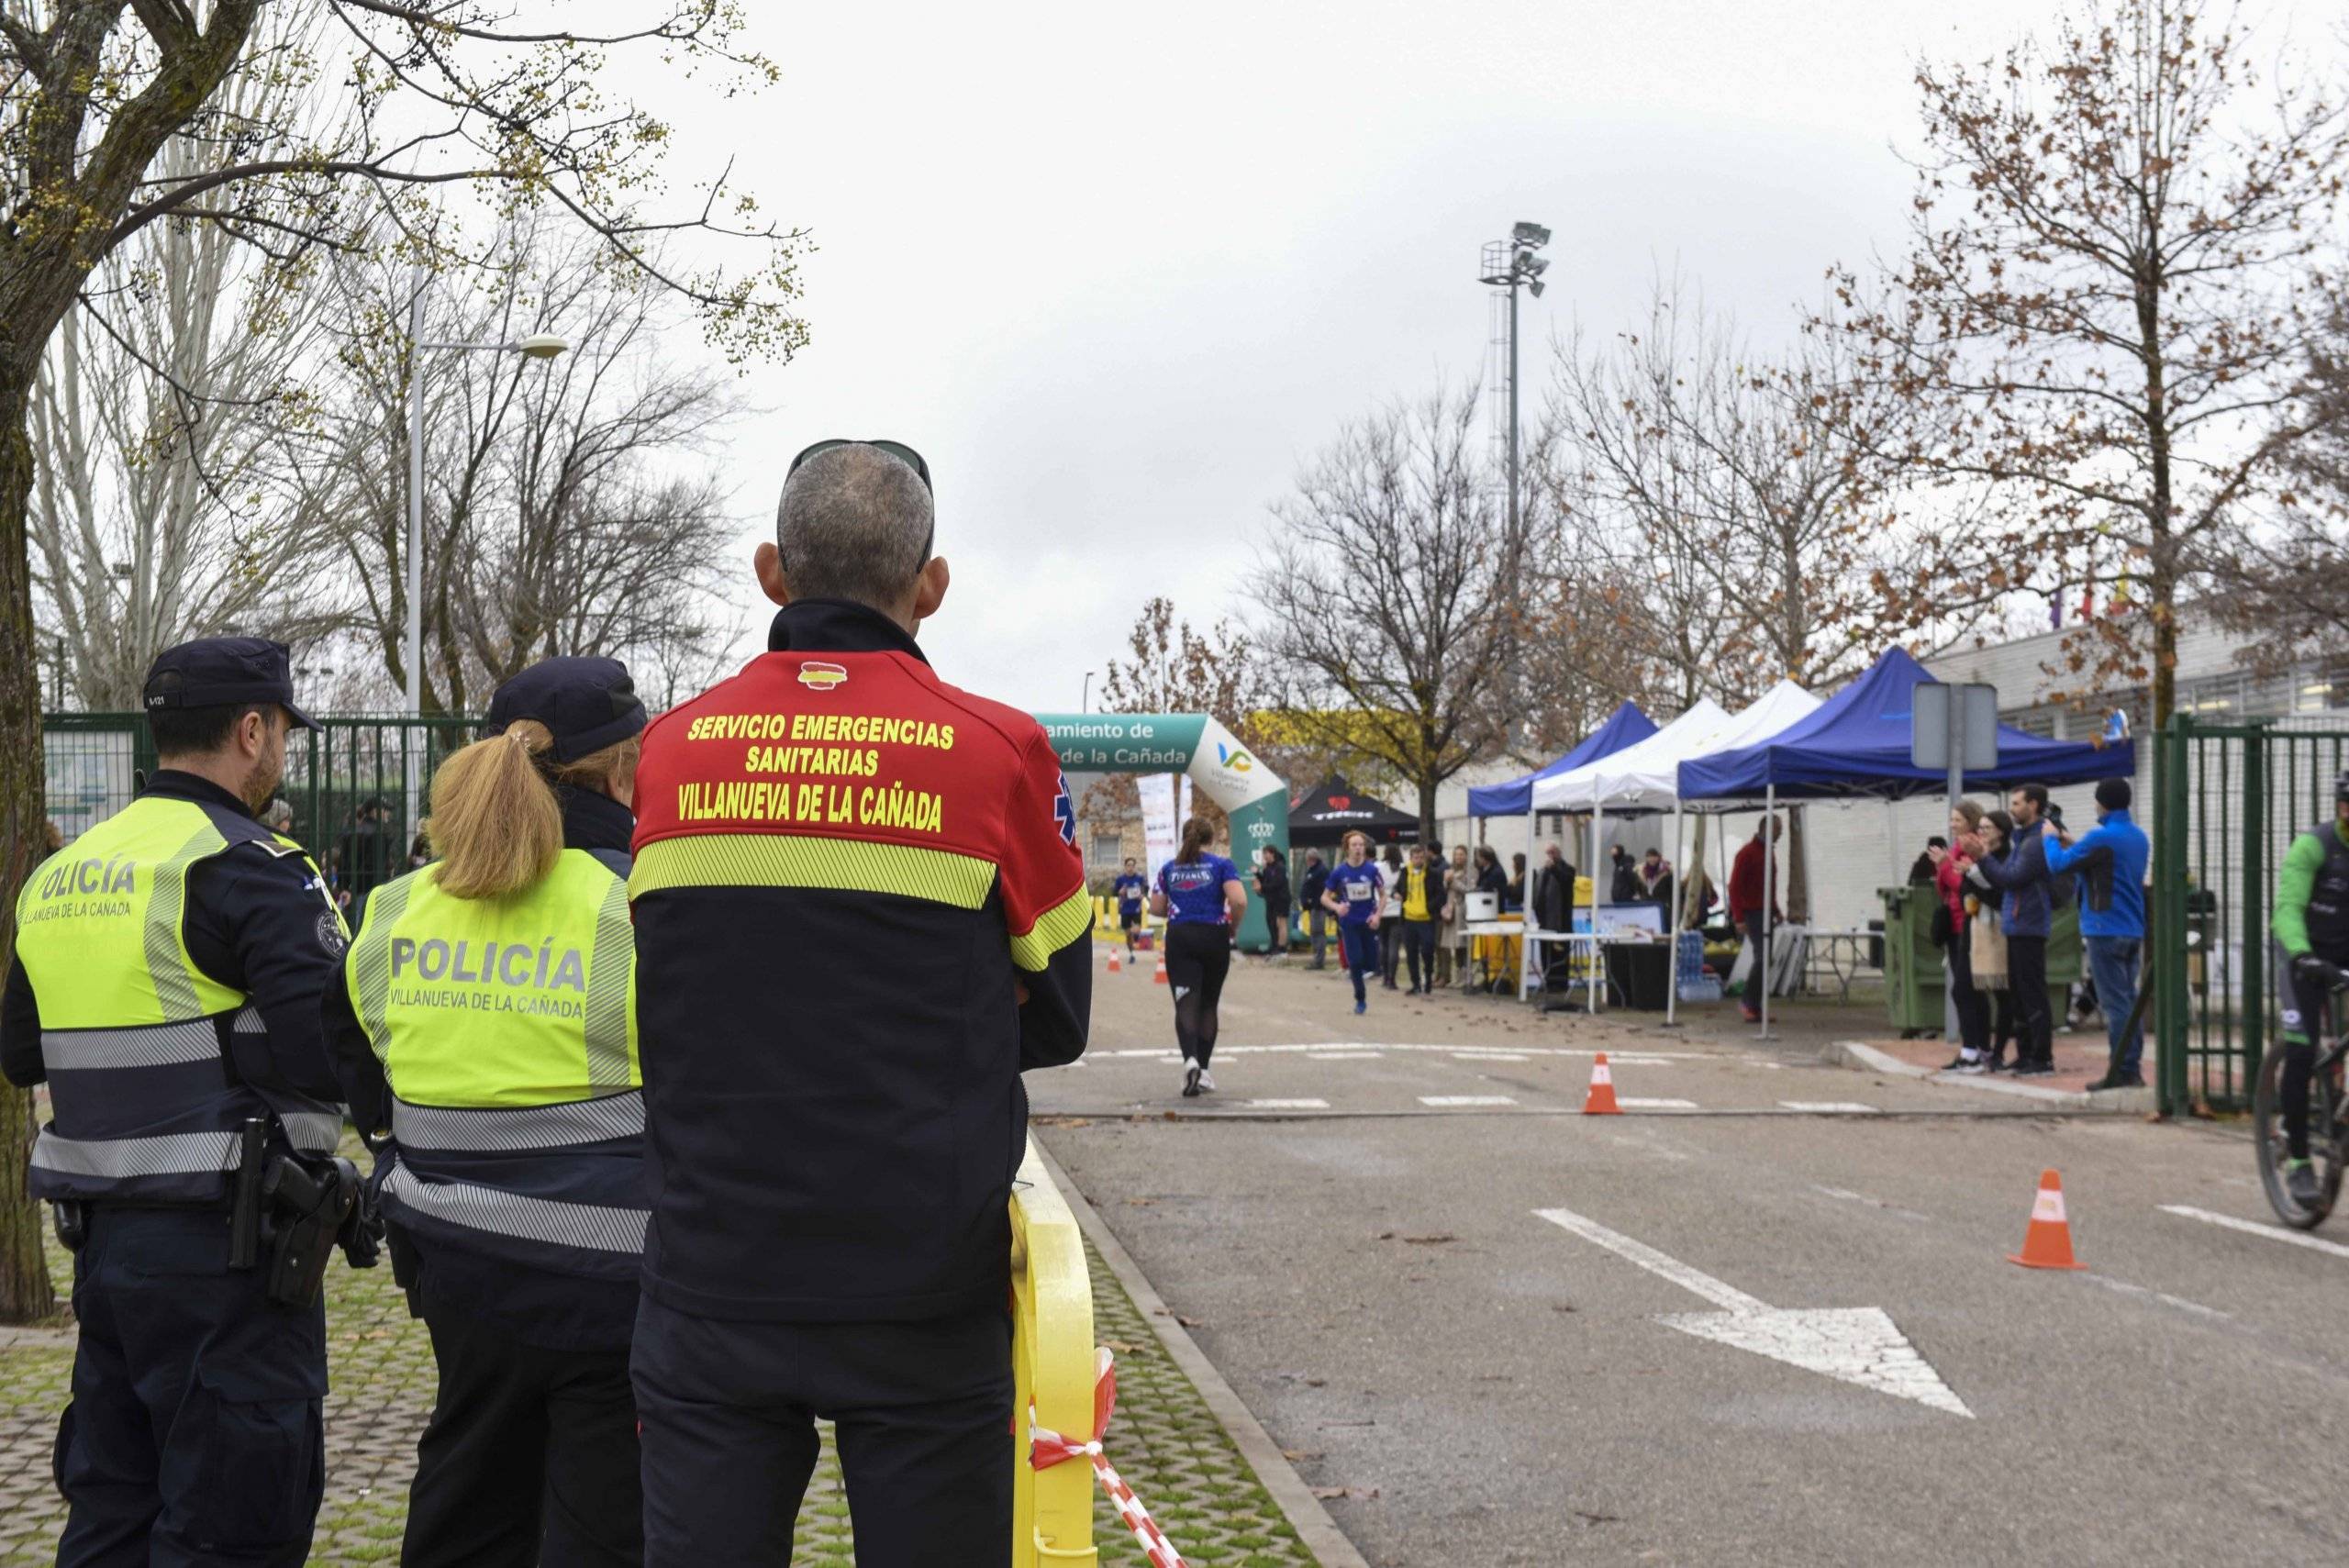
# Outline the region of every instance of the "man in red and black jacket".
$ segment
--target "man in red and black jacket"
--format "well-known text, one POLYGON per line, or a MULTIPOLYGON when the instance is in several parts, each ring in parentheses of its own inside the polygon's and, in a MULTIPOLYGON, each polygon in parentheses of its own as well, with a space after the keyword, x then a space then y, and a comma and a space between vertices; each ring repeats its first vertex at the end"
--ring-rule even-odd
POLYGON ((645 732, 631 881, 651 1210, 632 1365, 642 1426, 648 1563, 787 1562, 796 1509, 817 1456, 816 1417, 835 1421, 861 1565, 1008 1562, 1012 1518, 1008 1203, 1026 1130, 1022 1069, 1067 1063, 1083 1052, 1089 1013, 1091 908, 1056 751, 1032 717, 941 683, 913 638, 947 592, 947 564, 930 554, 933 512, 926 466, 895 443, 829 442, 800 455, 784 489, 775 546, 758 549, 757 576, 780 611, 765 654, 645 732))
POLYGON ((1771 847, 1780 836, 1781 823, 1774 817, 1765 818, 1733 858, 1728 889, 1729 913, 1755 954, 1748 981, 1740 1001, 1745 1022, 1760 1022, 1759 1000, 1768 983, 1768 938, 1770 930, 1784 918, 1779 909, 1771 847))

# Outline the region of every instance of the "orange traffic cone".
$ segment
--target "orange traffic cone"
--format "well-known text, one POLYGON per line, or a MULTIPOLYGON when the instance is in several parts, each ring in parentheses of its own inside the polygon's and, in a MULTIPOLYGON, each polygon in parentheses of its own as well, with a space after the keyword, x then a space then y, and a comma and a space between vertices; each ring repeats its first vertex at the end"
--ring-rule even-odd
POLYGON ((1119 948, 1113 944, 1108 952, 1107 973, 1114 974, 1121 972, 1123 967, 1119 948))
POLYGON ((1593 1073, 1583 1112, 1586 1115, 1609 1115, 1621 1114, 1611 1080, 1611 1072, 1606 1053, 1600 1052, 1596 1055, 1593 1073))
POLYGON ((2059 1174, 2053 1169, 2043 1172, 2021 1254, 2009 1255, 2009 1262, 2027 1267, 2054 1269, 2084 1269, 2074 1254, 2059 1174))
POLYGON ((1163 953, 1158 957, 1153 977, 1153 984, 1163 985, 1169 983, 1165 958, 1163 953))

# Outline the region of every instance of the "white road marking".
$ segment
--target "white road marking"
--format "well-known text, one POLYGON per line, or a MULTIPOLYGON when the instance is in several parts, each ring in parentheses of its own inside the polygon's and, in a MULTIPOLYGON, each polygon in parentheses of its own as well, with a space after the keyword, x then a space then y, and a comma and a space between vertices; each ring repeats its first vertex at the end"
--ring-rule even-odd
POLYGON ((1683 1098, 1667 1098, 1622 1096, 1618 1099, 1618 1106, 1626 1109, 1698 1109, 1696 1102, 1683 1098))
POLYGON ((1422 1095, 1418 1097, 1421 1105, 1439 1108, 1481 1106, 1505 1106, 1518 1104, 1512 1097, 1497 1095, 1422 1095))
POLYGON ((1631 1066, 1635 1067, 1662 1067, 1671 1065, 1674 1059, 1652 1056, 1609 1053, 1610 1067, 1631 1066))
POLYGON ((1778 1309, 1657 1250, 1566 1208, 1535 1210, 1535 1214, 1713 1303, 1720 1312, 1664 1315, 1655 1320, 1684 1333, 1726 1344, 1843 1381, 1969 1418, 1973 1414, 1880 1308, 1778 1309))
POLYGON ((1523 1062, 1528 1060, 1527 1056, 1520 1052, 1468 1051, 1452 1052, 1453 1060, 1467 1062, 1523 1062))
POLYGON ((1374 1051, 1315 1051, 1306 1053, 1310 1061, 1350 1061, 1380 1059, 1383 1053, 1374 1051))
POLYGON ((2162 1212, 2199 1220, 2228 1229, 2349 1259, 2349 1246, 2328 1240, 2283 1227, 2226 1216, 2188 1206, 2159 1206, 2162 1212))
POLYGON ((1875 1106, 1854 1102, 1813 1102, 1783 1100, 1778 1103, 1783 1108, 1798 1112, 1824 1114, 1879 1114, 1875 1106))
MULTIPOLYGON (((1443 1043, 1399 1043, 1382 1041, 1324 1041, 1275 1044, 1219 1044, 1217 1050, 1222 1055, 1288 1054, 1349 1051, 1451 1053, 1465 1050, 1501 1049, 1532 1057, 1590 1059, 1599 1052, 1594 1048, 1553 1048, 1530 1045, 1484 1048, 1457 1041, 1443 1043)), ((1761 1065, 1751 1058, 1709 1052, 1673 1052, 1636 1049, 1631 1052, 1609 1051, 1610 1062, 1626 1062, 1649 1064, 1667 1064, 1687 1062, 1720 1062, 1761 1065)), ((1097 1056, 1152 1057, 1169 1054, 1171 1047, 1125 1049, 1091 1052, 1097 1056)))
POLYGON ((2176 1309, 2205 1318, 2225 1321, 2232 1321, 2232 1316, 2221 1310, 2146 1287, 2093 1273, 2083 1273, 2080 1276, 2121 1294, 2149 1298, 2176 1309))
POLYGON ((1248 1106, 1258 1109, 1290 1110, 1328 1109, 1330 1104, 1325 1099, 1307 1097, 1303 1098, 1257 1098, 1244 1102, 1248 1106))

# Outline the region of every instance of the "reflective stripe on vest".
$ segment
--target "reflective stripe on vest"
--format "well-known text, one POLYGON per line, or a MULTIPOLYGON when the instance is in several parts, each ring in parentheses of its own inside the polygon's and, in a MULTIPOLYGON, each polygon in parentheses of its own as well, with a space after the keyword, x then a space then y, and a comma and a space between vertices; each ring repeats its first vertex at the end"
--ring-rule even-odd
POLYGON ((394 1092, 393 1135, 397 1152, 380 1187, 386 1214, 444 1243, 512 1250, 489 1236, 541 1243, 551 1251, 535 1260, 552 1267, 608 1273, 614 1254, 640 1252, 648 1211, 612 1200, 634 1192, 640 1173, 644 1119, 634 1028, 633 940, 624 879, 586 851, 566 849, 549 875, 530 890, 502 899, 461 899, 441 891, 432 866, 379 886, 345 966, 356 1015, 394 1092))
POLYGON ((33 1196, 206 1204, 224 1195, 246 1119, 275 1116, 294 1146, 306 1152, 330 1152, 340 1137, 339 1109, 293 1095, 271 1097, 236 1082, 222 1060, 221 1023, 247 1032, 266 1031, 243 993, 202 973, 187 951, 184 928, 188 878, 195 865, 250 840, 279 842, 258 825, 184 800, 140 796, 37 869, 19 895, 17 952, 38 999, 53 1121, 39 1133, 31 1159, 33 1196))
POLYGON ((412 1172, 405 1156, 390 1168, 381 1187, 386 1208, 395 1213, 403 1207, 423 1217, 467 1229, 568 1248, 634 1255, 642 1251, 649 1211, 551 1201, 465 1183, 424 1181, 412 1172))

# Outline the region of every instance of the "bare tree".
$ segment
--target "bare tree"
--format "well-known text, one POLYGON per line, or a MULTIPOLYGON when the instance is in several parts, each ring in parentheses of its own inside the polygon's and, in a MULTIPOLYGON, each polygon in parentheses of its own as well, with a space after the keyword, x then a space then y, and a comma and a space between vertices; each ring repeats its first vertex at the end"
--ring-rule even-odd
POLYGON ((1877 484, 1878 466, 1841 439, 1842 426, 1859 406, 1831 342, 1802 342, 1777 355, 1765 355, 1675 279, 1658 283, 1642 328, 1597 346, 1576 339, 1559 348, 1546 418, 1554 433, 1543 473, 1578 553, 1600 563, 1599 580, 1623 583, 1640 606, 1626 633, 1664 676, 1662 694, 1681 706, 1705 695, 1738 706, 1784 675, 1812 684, 1836 679, 1914 623, 1883 616, 1879 577, 1905 573, 1903 537, 1877 484))
MULTIPOLYGON (((423 626, 427 709, 461 712, 528 663, 553 654, 598 653, 641 662, 670 684, 707 673, 740 628, 717 609, 727 602, 725 548, 738 528, 712 465, 715 438, 740 408, 729 383, 714 372, 667 357, 677 310, 661 289, 605 267, 590 241, 560 229, 523 227, 488 288, 428 296, 427 333, 431 340, 503 342, 557 328, 576 346, 549 365, 493 354, 452 354, 428 382, 423 626)), ((305 476, 301 514, 334 529, 354 596, 351 616, 394 690, 406 684, 407 281, 396 269, 356 261, 340 270, 349 318, 367 326, 346 352, 314 429, 288 433, 288 467, 305 476)))
MULTIPOLYGON (((148 664, 161 649, 192 638, 238 630, 303 644, 331 632, 340 621, 318 581, 328 538, 289 518, 273 457, 277 431, 307 417, 301 366, 317 347, 325 296, 312 289, 252 286, 271 263, 219 225, 173 219, 141 229, 98 265, 53 339, 37 381, 30 416, 38 478, 29 520, 42 637, 61 646, 67 686, 84 707, 132 710, 148 664)), ((273 71, 232 76, 217 99, 222 116, 260 128, 278 152, 296 145, 309 105, 295 79, 273 71)), ((161 177, 184 181, 217 166, 226 149, 184 134, 168 141, 154 164, 161 177)), ((315 43, 318 16, 280 6, 263 21, 265 52, 295 39, 315 43)))
MULTIPOLYGON (((204 14, 178 0, 6 0, 0 4, 0 965, 13 954, 15 898, 40 843, 43 800, 39 680, 28 532, 37 484, 30 417, 48 347, 106 261, 151 226, 170 222, 217 226, 265 256, 280 285, 295 289, 319 251, 363 245, 380 223, 414 253, 451 264, 466 261, 420 223, 413 192, 470 183, 494 187, 503 199, 560 206, 600 238, 615 266, 651 272, 701 307, 705 329, 731 354, 789 353, 806 336, 794 306, 798 235, 767 226, 723 178, 697 187, 673 217, 653 212, 668 128, 640 108, 611 102, 597 90, 616 54, 652 55, 674 69, 708 72, 721 93, 771 80, 774 68, 738 45, 740 7, 730 0, 660 0, 623 30, 600 36, 519 17, 498 0, 306 0, 333 42, 312 49, 257 28, 265 0, 214 0, 204 14), (280 72, 350 95, 350 112, 324 118, 328 134, 287 150, 220 94, 238 73, 280 72), (650 249, 658 234, 685 227, 731 233, 764 252, 747 272, 668 270, 650 249), (159 161, 175 135, 210 144, 184 172, 159 161)), ((0 1200, 0 1318, 40 1316, 52 1304, 30 1206, 0 1200)), ((0 1095, 0 1172, 21 1171, 28 1120, 22 1095, 0 1095)))
POLYGON ((2095 0, 2058 22, 2046 43, 2028 40, 1976 67, 1920 64, 1925 136, 1909 254, 1871 279, 1837 270, 1837 304, 1817 324, 1847 345, 1866 384, 1907 401, 1920 417, 1874 445, 1927 484, 1984 487, 1998 509, 1988 527, 1933 532, 1935 561, 1899 594, 1953 605, 2099 577, 2132 612, 2091 620, 2083 674, 2151 679, 2154 723, 2166 722, 2174 702, 2177 608, 2241 516, 2275 497, 2295 448, 2331 419, 2311 373, 2339 195, 2349 166, 2349 118, 2341 104, 2300 79, 2263 85, 2247 57, 2247 32, 2231 11, 2210 22, 2186 0, 2095 0))
POLYGON ((1256 626, 1290 722, 1333 747, 1351 747, 1375 757, 1416 790, 1423 834, 1434 835, 1437 787, 1501 741, 1505 717, 1497 699, 1516 630, 1506 558, 1501 487, 1488 469, 1473 393, 1440 388, 1414 404, 1389 407, 1346 428, 1299 478, 1296 495, 1275 505, 1264 568, 1252 575, 1256 626))

